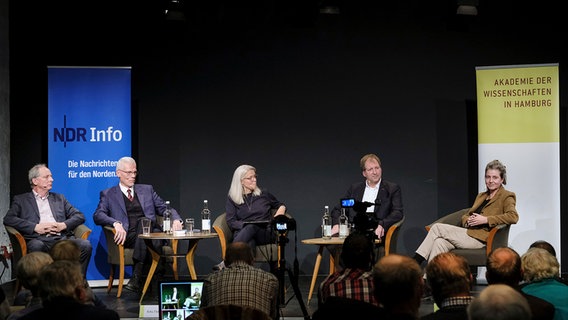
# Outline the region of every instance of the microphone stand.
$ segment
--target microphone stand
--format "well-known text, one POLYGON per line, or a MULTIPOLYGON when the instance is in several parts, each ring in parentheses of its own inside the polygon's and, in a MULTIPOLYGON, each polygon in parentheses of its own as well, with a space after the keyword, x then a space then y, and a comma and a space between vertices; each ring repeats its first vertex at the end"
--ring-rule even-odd
POLYGON ((285 293, 284 282, 285 272, 287 271, 295 295, 301 308, 303 315, 305 320, 309 320, 311 319, 301 296, 301 293, 298 286, 298 278, 290 269, 286 267, 285 252, 285 245, 289 240, 286 236, 287 232, 283 232, 279 234, 278 239, 278 243, 280 250, 280 259, 278 263, 277 275, 279 283, 279 301, 281 306, 285 306, 290 301, 289 299, 286 303, 282 302, 285 300, 285 293))

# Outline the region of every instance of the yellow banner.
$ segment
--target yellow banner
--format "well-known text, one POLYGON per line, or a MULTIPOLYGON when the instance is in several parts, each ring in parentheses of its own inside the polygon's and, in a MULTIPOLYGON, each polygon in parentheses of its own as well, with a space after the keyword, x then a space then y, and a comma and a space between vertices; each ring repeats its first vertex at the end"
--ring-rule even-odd
POLYGON ((478 114, 478 143, 516 143, 539 142, 559 142, 559 87, 558 64, 548 64, 544 65, 531 65, 492 67, 476 67, 476 74, 478 114))

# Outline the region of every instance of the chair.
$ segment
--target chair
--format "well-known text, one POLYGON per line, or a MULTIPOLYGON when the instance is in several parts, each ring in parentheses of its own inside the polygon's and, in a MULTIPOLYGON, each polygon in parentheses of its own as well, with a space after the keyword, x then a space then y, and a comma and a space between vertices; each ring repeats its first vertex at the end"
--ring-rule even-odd
MULTIPOLYGON (((477 267, 486 265, 487 256, 495 249, 501 247, 507 247, 508 243, 510 224, 500 224, 490 229, 489 235, 486 244, 486 248, 474 249, 453 249, 452 252, 466 258, 474 275, 477 275, 477 267)), ((452 225, 461 226, 461 217, 468 212, 469 208, 465 208, 442 217, 433 222, 425 227, 428 232, 434 223, 443 223, 452 225)))
POLYGON ((394 224, 389 227, 385 236, 384 253, 385 256, 390 254, 392 253, 396 253, 398 241, 398 238, 400 231, 405 219, 404 215, 403 218, 394 224))
POLYGON ((116 267, 118 267, 119 273, 117 298, 121 297, 123 287, 125 266, 134 266, 133 255, 134 250, 131 248, 124 248, 124 246, 116 244, 114 240, 114 235, 116 232, 115 228, 111 226, 104 226, 103 229, 107 244, 108 256, 107 260, 110 265, 109 281, 107 287, 107 294, 111 291, 113 285, 116 267))
MULTIPOLYGON (((27 245, 26 241, 24 237, 19 231, 14 228, 10 226, 5 225, 5 228, 8 234, 10 242, 12 246, 11 269, 15 272, 17 264, 20 259, 27 254, 27 245)), ((75 238, 88 239, 92 231, 91 229, 84 224, 80 224, 74 231, 75 238)), ((18 293, 21 288, 21 285, 17 279, 16 284, 14 288, 14 293, 18 293)))
MULTIPOLYGON (((255 262, 262 262, 269 263, 271 270, 275 270, 280 257, 280 249, 276 243, 261 245, 256 246, 255 258, 255 262)), ((226 251, 227 246, 232 242, 233 238, 233 233, 226 221, 226 213, 223 213, 214 220, 213 227, 218 235, 219 240, 221 248, 222 255, 222 259, 224 259, 226 251)), ((285 214, 290 218, 293 218, 287 213, 285 214)))
MULTIPOLYGON (((124 246, 116 244, 114 240, 115 228, 111 226, 104 226, 103 229, 106 241, 108 254, 107 260, 110 265, 109 281, 107 287, 107 294, 111 291, 114 282, 115 274, 115 270, 118 266, 119 275, 118 284, 117 298, 121 297, 124 281, 125 267, 134 265, 133 257, 134 249, 130 248, 124 248, 124 246)), ((164 246, 162 249, 166 252, 173 252, 170 246, 164 246)), ((163 217, 157 215, 157 221, 158 225, 161 225, 163 217)))

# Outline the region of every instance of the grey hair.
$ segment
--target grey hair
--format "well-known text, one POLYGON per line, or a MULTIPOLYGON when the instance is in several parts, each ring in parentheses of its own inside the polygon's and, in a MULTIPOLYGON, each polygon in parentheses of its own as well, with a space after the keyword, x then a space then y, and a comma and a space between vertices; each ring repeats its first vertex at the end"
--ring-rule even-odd
POLYGON ((38 178, 40 175, 39 171, 41 167, 42 168, 47 168, 47 165, 44 163, 40 163, 35 165, 29 170, 28 175, 29 182, 31 187, 33 188, 36 185, 33 183, 33 179, 38 178))
POLYGON ((123 166, 128 163, 131 164, 136 165, 136 162, 134 158, 127 156, 120 158, 117 163, 116 169, 119 170, 120 170, 125 167, 123 166))
MULTIPOLYGON (((244 192, 242 184, 244 177, 249 170, 252 170, 256 172, 256 168, 250 165, 244 164, 235 169, 228 194, 229 198, 238 205, 244 203, 244 197, 243 199, 244 192)), ((261 190, 257 185, 256 189, 253 191, 253 195, 257 196, 261 194, 261 190)))
POLYGON ((551 253, 544 249, 540 248, 530 248, 521 258, 522 264, 522 268, 524 272, 524 281, 531 282, 556 277, 560 275, 559 268, 560 268, 558 260, 551 253))

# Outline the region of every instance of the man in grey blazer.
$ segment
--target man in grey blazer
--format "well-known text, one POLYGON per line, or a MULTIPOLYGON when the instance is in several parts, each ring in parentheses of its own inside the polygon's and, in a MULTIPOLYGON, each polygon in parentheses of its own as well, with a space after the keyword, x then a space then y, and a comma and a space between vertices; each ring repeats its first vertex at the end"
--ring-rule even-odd
MULTIPOLYGON (((133 259, 135 263, 131 279, 125 288, 132 291, 140 292, 144 263, 150 262, 150 257, 147 253, 147 247, 143 240, 137 236, 141 233, 141 219, 145 217, 152 221, 153 232, 161 232, 161 227, 157 224, 156 215, 162 216, 167 207, 165 201, 156 193, 151 185, 134 183, 138 173, 135 159, 129 157, 123 157, 117 162, 116 173, 119 180, 119 184, 104 190, 100 192, 100 200, 93 216, 95 224, 103 226, 113 226, 116 230, 114 241, 118 244, 123 244, 125 248, 134 248, 133 259)), ((182 229, 182 220, 176 209, 170 208, 173 231, 182 229)), ((153 245, 156 250, 160 250, 163 244, 162 240, 155 240, 153 245)))
POLYGON ((28 176, 31 188, 31 192, 16 195, 3 221, 4 225, 11 226, 20 232, 26 240, 27 252, 39 251, 48 252, 55 242, 64 239, 71 239, 79 245, 81 252, 80 261, 85 275, 92 253, 92 246, 89 240, 75 238, 74 229, 85 222, 85 215, 72 205, 63 194, 50 192, 54 180, 50 169, 44 164, 37 164, 29 170, 28 176))

